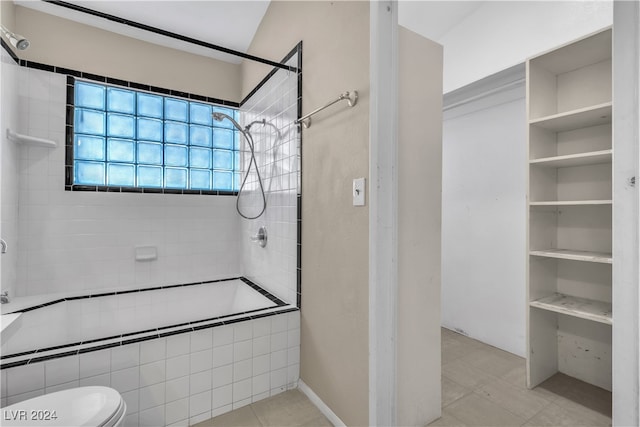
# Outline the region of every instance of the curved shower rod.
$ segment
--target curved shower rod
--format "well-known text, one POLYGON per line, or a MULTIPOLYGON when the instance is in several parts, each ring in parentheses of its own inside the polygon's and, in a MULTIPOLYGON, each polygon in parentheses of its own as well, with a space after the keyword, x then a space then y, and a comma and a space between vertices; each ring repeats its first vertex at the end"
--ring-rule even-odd
POLYGON ((348 91, 340 94, 338 98, 315 110, 307 114, 300 118, 295 121, 296 124, 302 124, 305 128, 309 128, 311 125, 311 119, 310 117, 319 112, 338 102, 343 100, 347 100, 347 104, 350 108, 357 104, 358 96, 358 92, 354 90, 352 93, 348 91))

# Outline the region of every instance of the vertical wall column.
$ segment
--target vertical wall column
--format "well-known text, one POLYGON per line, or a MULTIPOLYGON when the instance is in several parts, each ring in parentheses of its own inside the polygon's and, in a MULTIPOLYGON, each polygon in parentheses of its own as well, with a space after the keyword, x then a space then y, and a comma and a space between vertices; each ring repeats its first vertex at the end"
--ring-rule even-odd
POLYGON ((613 121, 613 149, 615 154, 613 161, 613 256, 615 260, 613 268, 613 420, 614 425, 638 425, 640 421, 639 395, 640 383, 640 351, 639 346, 640 330, 638 281, 639 277, 638 222, 639 214, 638 199, 639 157, 638 144, 640 133, 640 101, 639 97, 640 81, 640 6, 639 2, 614 1, 613 53, 613 98, 614 102, 613 121), (635 177, 635 185, 630 181, 635 177))
POLYGON ((397 397, 396 349, 395 345, 397 310, 397 89, 397 1, 370 2, 370 135, 369 234, 369 425, 397 425, 396 401, 397 397))

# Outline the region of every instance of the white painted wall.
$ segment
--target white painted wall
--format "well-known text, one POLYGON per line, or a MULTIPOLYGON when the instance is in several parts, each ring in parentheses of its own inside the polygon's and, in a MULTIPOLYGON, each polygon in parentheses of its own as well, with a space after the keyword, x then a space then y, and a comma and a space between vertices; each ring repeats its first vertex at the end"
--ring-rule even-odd
POLYGON ((425 2, 401 1, 399 5, 399 23, 424 36, 431 38, 444 46, 444 94, 522 62, 530 56, 545 51, 612 24, 613 18, 613 2, 609 0, 585 0, 581 1, 485 1, 479 8, 476 2, 459 2, 467 5, 466 14, 459 7, 453 11, 448 1, 429 1, 425 2), (433 20, 449 20, 451 27, 443 34, 442 25, 437 26, 438 33, 434 34, 433 20))
POLYGON ((443 129, 442 301, 442 322, 445 327, 461 331, 476 339, 521 356, 525 356, 525 250, 526 228, 525 224, 526 204, 526 120, 524 83, 520 83, 509 89, 445 111, 443 129))

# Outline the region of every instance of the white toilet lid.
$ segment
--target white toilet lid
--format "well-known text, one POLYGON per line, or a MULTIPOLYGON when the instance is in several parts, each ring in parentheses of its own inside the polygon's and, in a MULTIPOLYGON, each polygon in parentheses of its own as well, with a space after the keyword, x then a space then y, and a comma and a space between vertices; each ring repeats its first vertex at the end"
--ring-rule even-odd
POLYGON ((37 397, 2 408, 3 413, 2 426, 91 426, 96 427, 103 426, 107 421, 111 420, 124 404, 120 395, 116 390, 106 387, 94 386, 70 389, 37 397), (55 411, 56 418, 40 419, 47 415, 47 411, 55 411))

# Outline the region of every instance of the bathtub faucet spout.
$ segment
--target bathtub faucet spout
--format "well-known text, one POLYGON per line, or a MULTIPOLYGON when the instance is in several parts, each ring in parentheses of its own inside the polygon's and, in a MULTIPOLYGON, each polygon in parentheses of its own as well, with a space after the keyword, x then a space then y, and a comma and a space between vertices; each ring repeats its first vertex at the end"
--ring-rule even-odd
POLYGON ((0 303, 2 304, 9 303, 9 300, 8 291, 3 291, 5 292, 0 293, 0 303))

